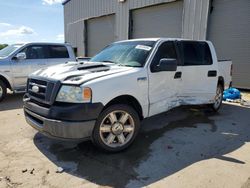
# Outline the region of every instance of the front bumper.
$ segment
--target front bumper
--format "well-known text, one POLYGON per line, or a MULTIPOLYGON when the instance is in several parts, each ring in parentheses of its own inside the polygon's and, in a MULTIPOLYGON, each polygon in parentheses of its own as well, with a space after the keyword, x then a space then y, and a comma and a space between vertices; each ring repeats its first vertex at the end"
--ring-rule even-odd
POLYGON ((60 139, 69 139, 73 140, 86 139, 90 138, 95 125, 96 120, 103 107, 103 104, 84 104, 78 105, 80 104, 74 104, 67 106, 60 105, 58 106, 52 106, 49 108, 43 107, 35 103, 28 101, 24 101, 24 112, 27 123, 40 132, 46 136, 55 138, 60 139), (79 107, 82 106, 82 109, 79 107))

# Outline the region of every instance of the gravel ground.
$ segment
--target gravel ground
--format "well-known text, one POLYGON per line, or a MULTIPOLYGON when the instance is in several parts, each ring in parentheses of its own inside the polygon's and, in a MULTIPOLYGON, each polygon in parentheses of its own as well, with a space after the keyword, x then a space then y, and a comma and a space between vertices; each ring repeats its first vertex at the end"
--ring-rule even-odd
POLYGON ((214 113, 203 107, 181 107, 143 121, 141 132, 132 147, 123 152, 116 154, 110 154, 104 153, 95 148, 90 142, 78 143, 66 143, 49 139, 38 133, 25 122, 22 109, 22 95, 10 95, 0 106, 0 187, 84 187, 176 187, 190 188, 201 187, 236 188, 240 187, 245 188, 250 187, 250 108, 245 107, 238 104, 224 103, 219 113, 214 113))

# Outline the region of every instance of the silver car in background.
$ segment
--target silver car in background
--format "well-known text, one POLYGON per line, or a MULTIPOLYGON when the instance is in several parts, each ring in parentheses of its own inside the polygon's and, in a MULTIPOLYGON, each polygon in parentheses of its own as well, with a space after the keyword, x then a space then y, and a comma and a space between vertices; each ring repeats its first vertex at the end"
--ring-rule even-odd
POLYGON ((39 69, 54 65, 76 60, 72 47, 68 44, 56 43, 27 43, 23 44, 15 44, 8 46, 0 51, 0 102, 5 98, 8 88, 15 93, 25 92, 27 79, 28 75, 33 72, 39 69))

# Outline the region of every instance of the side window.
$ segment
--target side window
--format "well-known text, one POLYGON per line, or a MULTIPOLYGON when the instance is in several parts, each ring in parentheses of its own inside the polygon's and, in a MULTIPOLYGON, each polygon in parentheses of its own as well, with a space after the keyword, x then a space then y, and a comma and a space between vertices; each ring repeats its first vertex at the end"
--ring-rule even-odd
POLYGON ((25 52, 26 54, 26 59, 46 59, 48 55, 47 56, 47 51, 46 46, 38 45, 32 45, 30 46, 29 46, 23 49, 21 52, 25 52))
POLYGON ((69 56, 67 48, 65 46, 57 45, 50 45, 49 48, 49 58, 69 58, 69 56))
POLYGON ((182 53, 184 64, 184 66, 188 66, 203 65, 211 65, 212 63, 212 58, 210 50, 208 44, 205 42, 199 42, 185 41, 181 41, 179 47, 180 45, 180 50, 182 53))
POLYGON ((166 58, 177 59, 177 56, 175 48, 174 42, 167 41, 169 42, 165 42, 161 44, 156 53, 154 57, 150 67, 152 72, 155 72, 155 68, 159 63, 161 59, 166 58))

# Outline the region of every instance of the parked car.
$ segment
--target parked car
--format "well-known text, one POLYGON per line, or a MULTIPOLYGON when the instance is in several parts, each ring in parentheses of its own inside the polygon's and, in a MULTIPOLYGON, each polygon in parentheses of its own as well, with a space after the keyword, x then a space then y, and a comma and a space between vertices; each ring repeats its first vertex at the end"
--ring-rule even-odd
POLYGON ((11 45, 1 50, 0 51, 0 102, 5 98, 7 92, 7 88, 11 90, 15 93, 25 92, 27 80, 28 75, 33 72, 39 69, 58 64, 67 62, 68 61, 76 61, 76 59, 72 49, 69 44, 54 43, 28 43, 24 44, 17 44, 11 45))
POLYGON ((215 111, 219 110, 222 103, 223 90, 231 84, 231 61, 218 62, 215 50, 211 42, 207 41, 196 41, 177 39, 159 39, 140 39, 117 42, 110 45, 87 62, 83 63, 69 63, 34 72, 28 79, 28 88, 24 98, 24 109, 26 120, 31 126, 47 136, 62 139, 90 139, 99 147, 107 151, 114 152, 120 151, 128 147, 134 140, 140 127, 140 120, 161 113, 181 105, 196 105, 207 104, 215 111))

